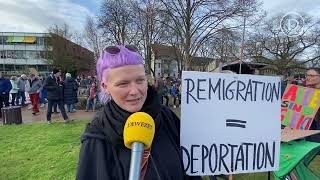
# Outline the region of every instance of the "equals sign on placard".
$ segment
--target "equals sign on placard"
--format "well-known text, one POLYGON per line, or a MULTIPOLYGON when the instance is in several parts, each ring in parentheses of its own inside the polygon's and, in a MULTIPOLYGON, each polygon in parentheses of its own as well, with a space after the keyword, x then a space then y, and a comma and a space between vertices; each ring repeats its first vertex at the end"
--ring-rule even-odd
POLYGON ((239 120, 235 119, 227 119, 226 122, 226 126, 229 127, 235 127, 246 128, 246 121, 239 120))

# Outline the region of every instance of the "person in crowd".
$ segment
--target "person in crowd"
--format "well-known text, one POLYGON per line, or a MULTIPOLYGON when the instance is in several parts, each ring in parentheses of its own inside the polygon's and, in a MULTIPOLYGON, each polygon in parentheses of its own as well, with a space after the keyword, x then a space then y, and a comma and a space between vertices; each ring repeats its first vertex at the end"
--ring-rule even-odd
POLYGON ((48 94, 47 99, 48 99, 47 118, 48 125, 49 124, 51 124, 51 120, 52 108, 54 104, 57 104, 65 122, 66 123, 70 122, 69 121, 68 115, 66 114, 63 102, 63 86, 59 81, 58 79, 61 75, 61 71, 55 68, 54 68, 51 75, 47 77, 44 87, 47 89, 48 94))
POLYGON ((177 101, 179 100, 178 97, 179 93, 178 88, 176 83, 172 83, 172 85, 170 89, 170 93, 173 99, 173 108, 175 108, 180 105, 178 103, 177 101))
POLYGON ((169 107, 169 103, 171 95, 170 94, 170 89, 171 85, 170 87, 170 82, 168 78, 167 77, 164 81, 164 89, 162 91, 162 98, 166 99, 165 100, 165 104, 168 108, 169 107))
MULTIPOLYGON (((63 87, 63 84, 64 82, 61 77, 61 72, 57 78, 57 81, 59 85, 63 87)), ((53 113, 58 114, 59 114, 59 111, 57 109, 58 104, 57 103, 52 106, 53 110, 52 108, 53 113)), ((63 100, 63 97, 62 98, 63 100)))
POLYGON ((18 80, 17 83, 19 89, 18 92, 16 100, 16 105, 26 106, 25 101, 26 103, 26 97, 25 92, 26 94, 26 89, 28 81, 28 79, 26 75, 24 74, 22 74, 18 80), (21 103, 19 103, 20 99, 21 97, 21 103))
POLYGON ((90 88, 91 82, 92 81, 91 76, 87 76, 84 81, 86 89, 90 88))
POLYGON ((39 114, 39 94, 41 90, 42 86, 41 81, 34 75, 36 74, 30 74, 30 78, 28 84, 29 82, 29 87, 28 92, 32 106, 32 113, 33 115, 37 115, 38 112, 39 114))
POLYGON ((90 104, 92 104, 92 105, 93 112, 95 112, 97 100, 98 96, 96 83, 94 82, 93 82, 90 87, 87 91, 87 95, 86 108, 86 112, 88 112, 90 108, 90 104))
POLYGON ((80 87, 85 88, 86 88, 85 82, 85 78, 83 77, 81 77, 80 82, 80 87))
MULTIPOLYGON (((308 70, 307 69, 306 76, 306 87, 314 88, 316 89, 320 89, 320 68, 312 68, 308 70)), ((320 109, 319 107, 317 114, 316 114, 314 119, 310 127, 310 130, 320 130, 320 109)), ((316 142, 320 143, 320 134, 318 134, 305 138, 309 141, 316 142)))
POLYGON ((163 77, 158 77, 156 80, 156 84, 155 86, 157 90, 158 94, 160 98, 160 103, 163 104, 163 100, 165 93, 165 89, 166 91, 165 87, 165 83, 163 79, 163 77))
MULTIPOLYGON (((8 107, 9 105, 9 98, 10 90, 12 89, 12 85, 11 84, 9 79, 8 81, 8 79, 4 77, 3 72, 0 72, 0 111, 2 107, 3 109, 3 105, 4 103, 5 107, 8 107)), ((0 118, 2 115, 2 113, 0 113, 0 118)))
POLYGON ((67 109, 69 113, 71 113, 76 112, 75 108, 75 104, 78 102, 77 93, 78 89, 78 85, 76 81, 72 78, 70 73, 66 73, 65 76, 66 77, 63 84, 64 84, 63 98, 64 104, 68 105, 67 106, 67 109))
POLYGON ((104 50, 97 63, 97 75, 100 85, 101 93, 109 97, 107 102, 103 102, 104 104, 102 111, 97 114, 90 124, 88 124, 81 139, 82 142, 76 179, 81 180, 91 179, 98 180, 128 180, 131 152, 123 143, 123 131, 126 120, 132 114, 139 111, 148 113, 155 120, 155 135, 150 149, 145 151, 145 157, 142 162, 141 173, 140 179, 151 180, 161 179, 172 180, 202 179, 197 176, 192 177, 187 176, 184 171, 182 158, 180 148, 180 120, 169 108, 161 105, 158 94, 153 87, 147 85, 143 59, 134 47, 130 46, 110 46, 104 50))
POLYGON ((43 76, 39 75, 39 76, 38 78, 41 83, 42 88, 41 89, 39 95, 39 99, 40 107, 42 108, 44 107, 46 103, 47 91, 44 87, 44 81, 45 83, 43 76))
POLYGON ((17 81, 17 77, 15 76, 11 76, 10 81, 12 88, 10 92, 11 96, 11 105, 14 106, 15 106, 15 103, 19 88, 18 89, 17 81))

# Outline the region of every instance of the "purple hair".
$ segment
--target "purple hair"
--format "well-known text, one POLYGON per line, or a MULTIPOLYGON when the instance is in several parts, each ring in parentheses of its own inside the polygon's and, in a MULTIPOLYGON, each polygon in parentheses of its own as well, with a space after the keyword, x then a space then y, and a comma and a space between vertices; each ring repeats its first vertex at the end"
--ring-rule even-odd
POLYGON ((101 53, 100 57, 98 60, 96 65, 97 75, 98 80, 101 81, 103 80, 103 75, 104 71, 108 70, 125 65, 131 65, 144 64, 144 61, 142 57, 138 52, 132 51, 126 48, 125 46, 121 45, 117 46, 120 50, 121 51, 114 54, 110 53, 105 50, 101 53))
MULTIPOLYGON (((114 54, 110 53, 105 50, 102 52, 97 62, 96 67, 97 73, 97 77, 100 82, 106 77, 108 73, 104 73, 105 71, 108 72, 110 69, 126 65, 133 65, 144 64, 144 61, 142 57, 138 52, 132 51, 126 48, 125 46, 119 45, 118 47, 120 51, 114 54)), ((99 95, 99 99, 102 104, 106 104, 110 99, 111 97, 102 91, 100 91, 99 95)))

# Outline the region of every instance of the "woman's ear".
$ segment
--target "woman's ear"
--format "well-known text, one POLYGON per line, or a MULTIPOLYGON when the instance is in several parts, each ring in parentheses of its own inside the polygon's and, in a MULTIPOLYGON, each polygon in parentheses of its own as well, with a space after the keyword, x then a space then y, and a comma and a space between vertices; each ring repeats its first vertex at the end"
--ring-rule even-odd
POLYGON ((107 95, 111 95, 110 94, 108 90, 107 85, 103 80, 100 85, 101 86, 101 90, 107 94, 107 95))

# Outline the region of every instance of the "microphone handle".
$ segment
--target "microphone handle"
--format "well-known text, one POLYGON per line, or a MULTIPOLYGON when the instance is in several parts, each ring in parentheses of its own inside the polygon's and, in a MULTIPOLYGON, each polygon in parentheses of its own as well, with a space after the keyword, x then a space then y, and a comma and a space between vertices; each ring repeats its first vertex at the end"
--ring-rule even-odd
POLYGON ((138 180, 140 179, 141 167, 142 156, 144 151, 144 144, 139 142, 134 142, 132 143, 131 160, 130 165, 129 180, 138 180))

